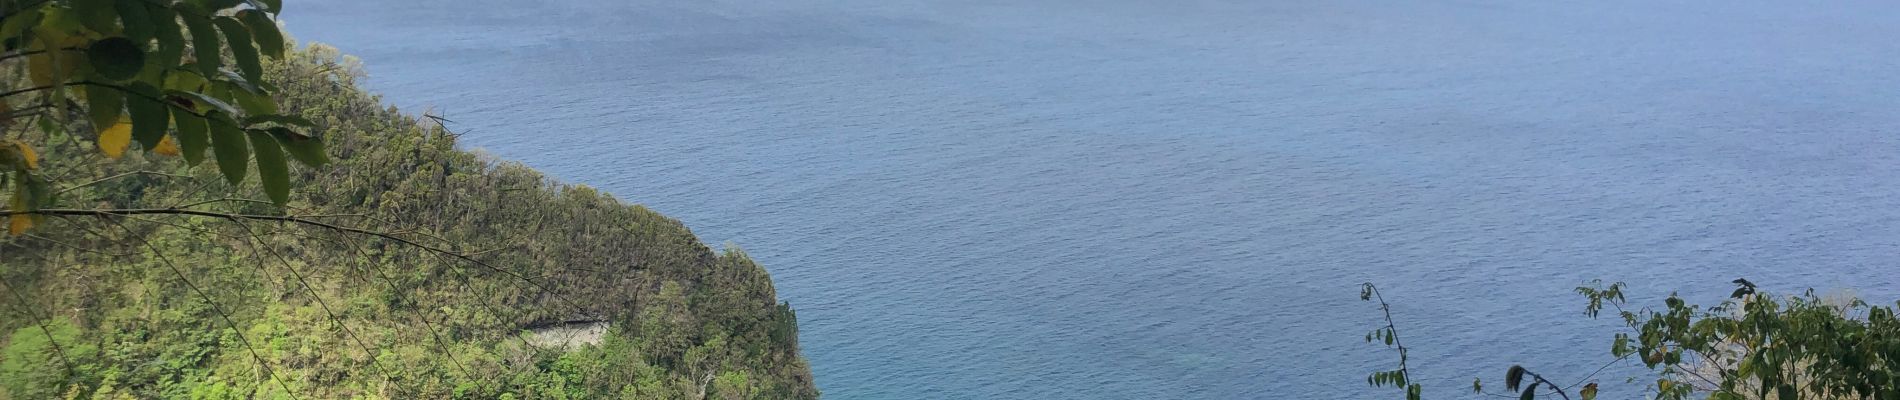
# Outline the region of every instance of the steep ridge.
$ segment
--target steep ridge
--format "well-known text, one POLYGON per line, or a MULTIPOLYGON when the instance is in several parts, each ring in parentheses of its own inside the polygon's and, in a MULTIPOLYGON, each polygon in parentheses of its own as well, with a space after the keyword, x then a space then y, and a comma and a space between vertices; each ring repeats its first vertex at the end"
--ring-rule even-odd
MULTIPOLYGON (((37 236, 2 239, 0 273, 8 292, 0 303, 0 399, 56 398, 640 398, 800 399, 818 397, 808 366, 799 353, 795 315, 776 295, 767 272, 738 249, 711 250, 677 221, 581 185, 559 183, 527 167, 456 148, 455 136, 428 119, 400 112, 356 86, 360 65, 319 44, 268 67, 283 106, 319 123, 334 163, 323 168, 293 170, 296 190, 287 214, 395 235, 441 252, 382 238, 313 226, 174 216, 54 219, 37 236), (565 347, 534 338, 536 331, 575 323, 606 327, 603 335, 565 347)), ((282 213, 273 207, 206 196, 227 190, 209 165, 187 170, 178 159, 133 154, 115 162, 51 166, 97 177, 144 171, 61 194, 66 205, 122 208, 188 205, 193 209, 246 214, 282 213)), ((75 159, 90 157, 88 137, 50 139, 48 151, 75 159)))

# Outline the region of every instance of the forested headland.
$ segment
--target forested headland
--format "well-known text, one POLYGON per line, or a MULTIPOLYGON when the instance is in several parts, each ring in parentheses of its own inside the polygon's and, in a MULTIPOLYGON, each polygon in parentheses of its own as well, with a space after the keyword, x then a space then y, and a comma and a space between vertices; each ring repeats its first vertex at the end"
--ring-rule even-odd
MULTIPOLYGON (((198 58, 237 60, 207 74, 257 75, 256 85, 271 89, 274 110, 303 133, 272 131, 291 153, 304 134, 321 140, 322 163, 282 171, 291 190, 281 202, 270 191, 272 168, 284 168, 283 154, 264 154, 268 136, 253 136, 260 180, 229 180, 227 166, 182 159, 178 148, 194 115, 218 124, 216 98, 166 94, 198 101, 178 109, 177 127, 149 143, 127 144, 126 126, 95 118, 81 105, 105 97, 81 82, 50 96, 34 81, 46 70, 98 78, 109 74, 78 57, 58 58, 34 44, 9 41, 0 81, 8 93, 3 126, 10 149, 7 193, 39 197, 27 208, 17 196, 10 211, 39 210, 33 216, 12 218, 17 232, 0 243, 0 399, 193 399, 658 398, 789 399, 818 397, 800 347, 792 308, 778 301, 767 271, 736 248, 710 249, 677 221, 581 185, 560 183, 527 167, 457 148, 455 135, 431 119, 396 110, 357 86, 363 68, 335 49, 314 45, 261 58, 250 48, 196 54, 198 58), (606 327, 604 335, 567 341, 538 337, 536 333, 575 324, 606 327)), ((10 40, 85 16, 38 15, 26 23, 17 11, 42 5, 8 2, 10 40)), ((204 2, 105 2, 118 10, 205 9, 204 2)), ((94 29, 104 35, 66 38, 78 47, 133 33, 130 23, 94 29)), ((148 57, 168 56, 166 37, 137 45, 148 57)), ((186 145, 182 158, 207 158, 206 147, 186 145)), ((282 4, 247 3, 208 5, 264 9, 282 4)), ((90 5, 54 5, 64 12, 87 12, 90 5)), ((123 121, 144 117, 133 104, 123 121)), ((214 143, 211 157, 226 157, 214 143)))

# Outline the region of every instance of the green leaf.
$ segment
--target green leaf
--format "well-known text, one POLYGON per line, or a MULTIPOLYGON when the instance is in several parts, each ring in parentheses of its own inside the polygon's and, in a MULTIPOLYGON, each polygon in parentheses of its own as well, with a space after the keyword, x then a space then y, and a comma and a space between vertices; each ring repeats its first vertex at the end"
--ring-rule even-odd
POLYGON ((229 71, 221 71, 221 75, 208 77, 207 79, 228 84, 235 88, 253 93, 262 94, 266 92, 255 82, 237 73, 233 73, 229 71))
POLYGON ((145 55, 138 44, 129 39, 122 37, 113 37, 95 41, 85 50, 94 70, 100 76, 112 81, 124 81, 135 77, 145 64, 145 55))
POLYGON ((190 114, 186 109, 173 107, 172 111, 173 119, 176 129, 176 136, 185 159, 190 166, 197 166, 204 158, 204 153, 209 144, 207 120, 202 117, 190 114))
POLYGON ((286 41, 276 23, 266 13, 255 10, 245 10, 237 13, 237 17, 242 20, 249 29, 260 53, 273 58, 283 58, 285 50, 286 41))
POLYGON ((89 30, 102 33, 119 33, 118 21, 119 19, 114 6, 110 4, 115 0, 72 0, 72 10, 76 12, 80 22, 89 30))
POLYGON ((297 133, 288 128, 274 127, 267 130, 281 142, 289 154, 300 163, 309 167, 321 167, 329 162, 323 141, 319 138, 297 133))
POLYGON ((1524 368, 1518 365, 1514 365, 1507 370, 1507 375, 1505 381, 1506 388, 1513 391, 1518 390, 1523 381, 1523 378, 1526 372, 1524 368))
POLYGON ((156 147, 169 127, 169 113, 166 105, 159 100, 159 93, 157 89, 143 82, 134 82, 126 87, 128 94, 125 98, 127 109, 133 122, 132 137, 148 150, 156 147))
POLYGON ((259 131, 252 131, 250 140, 255 153, 255 157, 261 182, 268 197, 276 204, 281 206, 287 203, 289 186, 288 167, 278 140, 274 138, 272 134, 259 131))
POLYGON ((218 17, 214 22, 223 33, 226 39, 226 44, 231 49, 234 61, 243 76, 250 81, 257 81, 262 79, 262 68, 257 50, 254 46, 248 27, 235 18, 225 17, 218 17))
POLYGON ((161 65, 174 65, 178 63, 186 46, 182 29, 177 20, 177 14, 169 8, 156 5, 148 5, 147 9, 152 25, 153 35, 158 45, 153 57, 157 58, 161 65))
POLYGON ((178 91, 195 92, 203 91, 208 83, 204 78, 200 76, 196 70, 196 66, 188 64, 175 69, 170 73, 165 76, 163 89, 170 91, 174 90, 178 91))
POLYGON ((96 131, 102 130, 118 122, 124 111, 124 97, 117 89, 101 85, 86 85, 86 94, 89 120, 96 131))
MULTIPOLYGON (((9 38, 14 38, 25 34, 28 29, 38 25, 41 19, 42 13, 39 7, 35 7, 10 15, 0 17, 0 37, 9 38)), ((24 46, 24 43, 20 43, 19 46, 24 46)))
POLYGON ((1533 383, 1528 387, 1523 390, 1520 397, 1520 400, 1534 400, 1536 396, 1537 383, 1533 383))
POLYGON ((193 4, 200 6, 209 12, 214 12, 237 6, 238 5, 244 2, 241 0, 191 0, 193 4))
POLYGON ((250 146, 244 132, 228 115, 218 111, 207 112, 209 129, 212 142, 211 146, 218 166, 227 181, 233 185, 239 184, 247 174, 250 146))
POLYGON ((247 115, 264 115, 275 114, 278 110, 275 100, 267 94, 253 90, 247 90, 239 84, 228 81, 219 81, 215 83, 219 90, 226 94, 227 98, 234 100, 240 108, 244 110, 247 115))
POLYGON ((195 62, 198 66, 202 76, 212 76, 217 74, 221 62, 220 58, 221 46, 218 33, 210 20, 198 15, 187 13, 179 13, 180 18, 191 33, 192 44, 194 52, 195 62))
POLYGON ((285 125, 307 128, 314 127, 314 123, 302 117, 292 115, 271 114, 267 115, 255 115, 247 117, 242 120, 245 125, 249 126, 266 123, 275 123, 285 125))
POLYGON ((166 94, 172 96, 179 97, 194 103, 193 107, 200 110, 215 111, 222 112, 228 115, 233 115, 237 113, 237 109, 228 103, 218 99, 202 93, 192 91, 168 90, 166 94))
POLYGON ((146 9, 145 3, 140 1, 114 1, 113 5, 120 18, 124 36, 131 40, 142 48, 154 37, 154 26, 150 16, 146 9))

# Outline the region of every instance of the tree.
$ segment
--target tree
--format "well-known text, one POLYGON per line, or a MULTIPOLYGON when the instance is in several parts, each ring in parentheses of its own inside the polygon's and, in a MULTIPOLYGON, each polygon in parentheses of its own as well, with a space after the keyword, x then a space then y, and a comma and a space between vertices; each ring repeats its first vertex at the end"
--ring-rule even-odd
POLYGON ((312 122, 280 111, 271 93, 277 89, 264 81, 261 57, 282 58, 288 46, 274 19, 282 0, 0 0, 0 71, 26 75, 26 79, 10 79, 0 98, 0 128, 7 136, 0 144, 0 187, 10 188, 8 231, 17 236, 31 228, 45 215, 32 213, 59 203, 57 183, 41 171, 40 150, 49 139, 91 140, 107 159, 120 159, 134 141, 145 151, 166 156, 181 156, 192 167, 209 158, 232 186, 241 183, 255 164, 259 181, 271 202, 282 206, 288 201, 289 177, 287 158, 312 167, 327 162, 322 141, 311 132, 312 122))
MULTIPOLYGON (((1691 304, 1671 293, 1660 308, 1625 309, 1624 284, 1592 282, 1575 290, 1587 299, 1585 314, 1594 319, 1607 309, 1614 309, 1629 331, 1615 334, 1611 344, 1612 362, 1636 360, 1656 374, 1653 379, 1634 379, 1630 382, 1646 382, 1645 392, 1658 399, 1775 400, 1810 399, 1900 399, 1900 321, 1894 316, 1900 302, 1891 307, 1874 305, 1855 298, 1831 299, 1816 295, 1812 288, 1798 295, 1779 297, 1759 290, 1753 282, 1737 278, 1737 288, 1723 303, 1706 307, 1691 304)), ((1579 386, 1590 377, 1562 387, 1520 364, 1508 368, 1504 383, 1513 396, 1527 400, 1542 396, 1589 400, 1596 398, 1597 383, 1579 386)), ((1405 347, 1394 339, 1385 342, 1398 348, 1402 357, 1399 370, 1373 373, 1372 385, 1406 385, 1405 347)), ((1377 300, 1389 317, 1389 308, 1369 282, 1362 291, 1362 300, 1377 300)), ((1389 323, 1367 339, 1396 337, 1396 330, 1389 323)), ((1407 387, 1408 398, 1418 399, 1420 390, 1415 382, 1407 387)), ((1487 394, 1480 380, 1473 380, 1473 391, 1487 394)))

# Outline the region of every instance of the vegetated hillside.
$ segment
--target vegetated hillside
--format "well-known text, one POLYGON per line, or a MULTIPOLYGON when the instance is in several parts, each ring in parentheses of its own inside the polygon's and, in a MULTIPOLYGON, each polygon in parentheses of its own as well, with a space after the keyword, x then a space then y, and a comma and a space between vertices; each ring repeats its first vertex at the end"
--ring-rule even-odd
MULTIPOLYGON (((291 214, 342 226, 378 231, 478 260, 474 262, 395 241, 308 225, 172 215, 49 218, 29 236, 0 239, 0 384, 0 399, 68 398, 370 398, 641 398, 795 399, 818 397, 807 364, 799 354, 794 313, 777 298, 766 271, 738 250, 712 251, 677 221, 582 186, 556 183, 531 169, 455 149, 455 138, 429 120, 401 113, 354 86, 359 68, 319 45, 267 67, 285 108, 318 122, 335 162, 320 169, 293 169, 294 191, 288 213, 266 204, 219 200, 229 189, 209 163, 189 170, 177 159, 140 152, 106 163, 87 138, 41 130, 49 171, 75 182, 144 170, 59 194, 62 208, 171 208, 250 214, 291 214), (523 340, 530 328, 597 319, 612 322, 600 344, 563 348, 523 340)), ((262 199, 256 187, 236 189, 262 199)))

